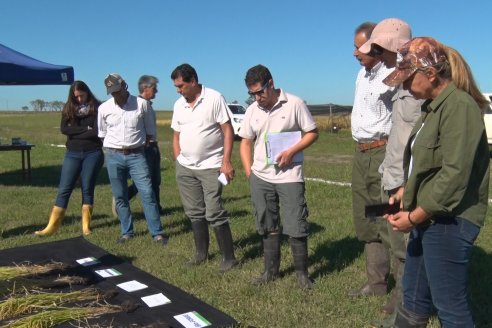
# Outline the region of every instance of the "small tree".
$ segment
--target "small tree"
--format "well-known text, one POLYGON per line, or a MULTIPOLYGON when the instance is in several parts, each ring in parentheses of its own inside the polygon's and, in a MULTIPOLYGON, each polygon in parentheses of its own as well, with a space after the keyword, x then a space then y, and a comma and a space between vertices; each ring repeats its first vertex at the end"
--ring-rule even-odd
POLYGON ((53 102, 48 102, 49 107, 51 110, 52 111, 61 111, 63 109, 64 103, 61 101, 51 101, 53 102))
POLYGON ((23 106, 21 109, 24 111, 28 111, 29 109, 29 107, 27 106, 23 106))
POLYGON ((37 99, 30 102, 31 106, 32 107, 34 111, 43 111, 45 108, 47 104, 44 100, 40 99, 37 99))

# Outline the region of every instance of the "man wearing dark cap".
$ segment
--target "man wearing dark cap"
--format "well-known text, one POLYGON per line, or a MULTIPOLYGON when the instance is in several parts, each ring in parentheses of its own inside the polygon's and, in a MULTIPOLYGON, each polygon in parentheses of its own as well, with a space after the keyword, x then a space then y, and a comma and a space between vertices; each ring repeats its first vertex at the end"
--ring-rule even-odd
MULTIPOLYGON (((160 203, 161 168, 160 163, 161 157, 156 134, 154 134, 149 140, 145 148, 145 153, 152 183, 152 187, 159 207, 159 212, 162 216, 165 212, 160 203)), ((158 92, 157 85, 159 81, 157 77, 149 75, 142 75, 139 79, 138 83, 139 95, 138 97, 148 101, 148 108, 150 113, 153 117, 153 121, 156 122, 156 117, 155 112, 152 107, 152 101, 155 97, 156 93, 158 92)), ((138 192, 137 186, 133 182, 128 189, 128 196, 129 200, 136 196, 138 192)), ((113 197, 113 213, 116 218, 117 216, 115 202, 113 197)))
POLYGON ((116 210, 121 226, 121 236, 118 240, 119 244, 129 240, 134 235, 132 214, 129 207, 127 177, 130 176, 139 190, 149 231, 154 241, 167 245, 167 239, 164 235, 160 220, 158 204, 153 191, 148 167, 145 156, 144 147, 155 134, 155 123, 148 106, 148 102, 144 99, 130 95, 127 84, 119 74, 113 73, 107 76, 104 82, 108 93, 113 97, 100 105, 98 113, 98 136, 103 139, 103 147, 105 148, 107 168, 112 190, 116 205, 116 210))

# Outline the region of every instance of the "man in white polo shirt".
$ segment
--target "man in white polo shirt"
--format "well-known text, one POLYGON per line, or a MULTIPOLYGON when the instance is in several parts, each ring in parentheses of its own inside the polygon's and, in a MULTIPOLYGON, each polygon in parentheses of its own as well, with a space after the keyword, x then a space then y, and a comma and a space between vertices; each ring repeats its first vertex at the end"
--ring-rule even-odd
POLYGON ((208 223, 213 227, 222 256, 222 260, 219 271, 224 272, 229 270, 238 263, 234 254, 232 235, 229 223, 229 215, 222 205, 222 185, 218 179, 221 173, 228 183, 234 178, 234 171, 231 161, 231 156, 233 144, 233 131, 228 114, 226 102, 223 96, 216 91, 199 84, 197 74, 194 68, 188 64, 181 64, 172 72, 171 77, 178 93, 182 95, 175 103, 171 126, 174 131, 173 140, 173 150, 176 163, 176 178, 183 206, 185 213, 191 221, 195 245, 195 254, 187 265, 199 265, 208 259, 209 238, 208 223))
POLYGON ((308 212, 305 197, 305 187, 301 152, 315 142, 318 137, 317 127, 307 107, 302 99, 275 88, 271 72, 264 65, 257 65, 248 70, 245 81, 249 93, 256 101, 248 107, 239 134, 242 139, 240 147, 241 160, 250 185, 251 197, 255 209, 257 231, 263 238, 264 260, 265 269, 263 274, 252 282, 256 285, 261 285, 277 278, 279 274, 281 233, 288 235, 294 260, 294 265, 299 286, 302 290, 312 288, 312 282, 308 276, 307 249, 308 224, 307 220, 308 212), (291 139, 290 147, 283 149, 274 157, 267 158, 267 138, 290 138, 293 134, 287 132, 293 132, 300 137, 291 139), (280 226, 280 215, 282 219, 283 230, 280 226), (254 141, 254 156, 251 155, 254 141))
POLYGON ((116 209, 121 227, 121 236, 118 240, 119 243, 124 243, 134 236, 133 221, 129 206, 127 177, 130 176, 139 190, 149 230, 154 240, 166 246, 168 239, 163 233, 163 229, 160 220, 158 204, 153 191, 148 167, 145 156, 144 147, 155 133, 155 123, 148 107, 148 102, 144 99, 130 95, 127 84, 118 73, 108 74, 104 82, 107 89, 107 93, 113 95, 110 99, 101 104, 98 111, 98 136, 103 139, 103 146, 105 150, 107 168, 112 190, 116 205, 116 209))

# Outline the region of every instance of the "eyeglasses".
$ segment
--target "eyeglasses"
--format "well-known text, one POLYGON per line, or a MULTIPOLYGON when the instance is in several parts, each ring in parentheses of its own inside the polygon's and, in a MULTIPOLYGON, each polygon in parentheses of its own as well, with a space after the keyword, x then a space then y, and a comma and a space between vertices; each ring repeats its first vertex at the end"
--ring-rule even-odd
POLYGON ((269 81, 267 81, 261 88, 260 90, 254 92, 250 91, 248 91, 248 94, 252 97, 261 96, 265 91, 269 85, 269 81))

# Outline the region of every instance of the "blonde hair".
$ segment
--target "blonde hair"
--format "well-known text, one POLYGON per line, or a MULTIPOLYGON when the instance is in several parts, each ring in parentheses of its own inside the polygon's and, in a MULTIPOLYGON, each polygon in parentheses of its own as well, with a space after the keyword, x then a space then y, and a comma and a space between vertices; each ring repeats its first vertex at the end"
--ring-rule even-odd
POLYGON ((456 85, 460 89, 468 93, 475 101, 479 107, 483 112, 487 106, 488 106, 489 102, 484 96, 479 89, 476 83, 470 68, 460 53, 455 49, 451 47, 443 45, 447 58, 449 62, 451 79, 456 85))

